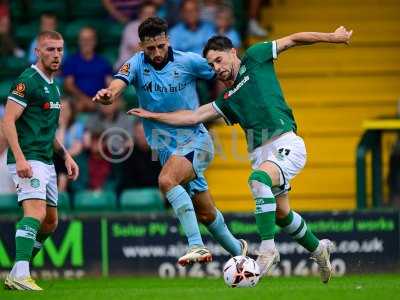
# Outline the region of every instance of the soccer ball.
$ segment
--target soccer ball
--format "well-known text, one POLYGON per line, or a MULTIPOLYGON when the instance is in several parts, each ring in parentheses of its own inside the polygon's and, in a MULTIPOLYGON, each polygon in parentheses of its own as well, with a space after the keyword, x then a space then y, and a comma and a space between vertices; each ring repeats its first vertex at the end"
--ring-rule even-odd
POLYGON ((258 265, 252 258, 245 256, 236 256, 229 259, 225 264, 223 268, 223 272, 224 280, 227 285, 231 287, 254 287, 258 282, 260 278, 260 270, 258 265))

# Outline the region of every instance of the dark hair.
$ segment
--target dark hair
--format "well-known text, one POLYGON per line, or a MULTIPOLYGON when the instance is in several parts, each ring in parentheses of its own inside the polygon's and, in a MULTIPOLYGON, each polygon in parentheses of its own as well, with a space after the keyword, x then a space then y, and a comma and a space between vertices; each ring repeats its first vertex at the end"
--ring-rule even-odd
POLYGON ((234 48, 234 47, 230 39, 225 36, 223 36, 218 35, 210 38, 207 42, 203 50, 203 55, 205 58, 207 54, 210 50, 219 51, 225 51, 234 48))
POLYGON ((53 39, 58 40, 63 40, 63 38, 61 34, 59 32, 55 31, 42 31, 37 35, 37 39, 38 41, 45 38, 53 39))
POLYGON ((141 23, 138 29, 138 32, 140 40, 143 41, 147 37, 153 38, 163 33, 167 34, 168 26, 167 22, 163 19, 158 17, 150 17, 141 23))

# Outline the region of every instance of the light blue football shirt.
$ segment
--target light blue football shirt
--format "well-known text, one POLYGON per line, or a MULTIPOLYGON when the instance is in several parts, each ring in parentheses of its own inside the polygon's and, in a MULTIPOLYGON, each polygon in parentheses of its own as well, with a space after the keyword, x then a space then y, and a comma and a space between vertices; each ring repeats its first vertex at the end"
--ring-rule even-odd
MULTIPOLYGON (((123 80, 127 85, 131 84, 135 87, 138 97, 140 107, 153 112, 171 112, 179 110, 193 110, 197 109, 199 104, 198 97, 196 90, 196 83, 197 79, 204 79, 208 80, 214 78, 214 72, 203 57, 194 53, 177 51, 170 48, 169 51, 168 63, 160 70, 156 70, 145 57, 143 52, 138 52, 124 64, 113 77, 123 80)), ((155 150, 169 150, 172 154, 178 146, 182 146, 188 143, 194 139, 202 132, 208 132, 202 124, 182 127, 173 126, 158 122, 149 120, 143 120, 146 139, 151 148, 155 150)), ((201 149, 210 147, 199 140, 197 147, 201 149)))

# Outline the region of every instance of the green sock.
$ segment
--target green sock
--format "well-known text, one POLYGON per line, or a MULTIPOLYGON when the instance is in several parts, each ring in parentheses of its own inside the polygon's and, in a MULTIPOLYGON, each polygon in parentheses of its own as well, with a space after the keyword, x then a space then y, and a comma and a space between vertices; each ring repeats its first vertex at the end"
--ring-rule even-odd
POLYGON ((272 185, 272 181, 270 177, 266 172, 260 170, 256 170, 252 172, 249 178, 249 185, 252 191, 254 198, 256 202, 255 217, 258 230, 262 240, 267 240, 274 239, 275 232, 276 206, 276 201, 271 189, 272 185))
POLYGON ((32 261, 36 255, 42 248, 43 244, 46 240, 52 233, 43 233, 39 231, 37 234, 36 239, 34 243, 31 259, 32 261))
POLYGON ((16 243, 16 254, 15 261, 30 261, 31 256, 38 229, 40 228, 40 221, 34 218, 30 217, 23 217, 17 225, 16 228, 16 233, 15 237, 16 243))
POLYGON ((311 252, 315 251, 318 246, 319 242, 318 238, 317 238, 307 226, 303 218, 297 213, 291 210, 285 218, 276 220, 276 224, 281 227, 283 231, 287 233, 306 249, 311 252))

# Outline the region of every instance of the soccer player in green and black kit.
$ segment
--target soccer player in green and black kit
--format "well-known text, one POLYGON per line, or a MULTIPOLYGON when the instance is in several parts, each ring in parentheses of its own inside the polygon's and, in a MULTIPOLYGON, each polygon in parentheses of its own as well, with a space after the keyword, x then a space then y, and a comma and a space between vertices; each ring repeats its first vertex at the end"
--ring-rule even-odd
POLYGON ((18 201, 23 209, 23 216, 16 226, 16 248, 15 263, 10 273, 5 280, 5 287, 9 289, 24 290, 42 290, 30 276, 29 262, 40 249, 43 243, 56 229, 58 220, 57 207, 58 194, 57 187, 57 179, 53 163, 53 153, 55 148, 64 158, 69 178, 75 180, 79 172, 78 166, 62 145, 55 139, 55 133, 58 126, 60 110, 60 92, 53 78, 54 73, 58 71, 62 60, 64 40, 58 32, 50 31, 43 31, 37 37, 38 44, 35 50, 38 58, 37 63, 26 69, 14 83, 8 96, 3 123, 3 130, 8 142, 11 151, 8 151, 7 164, 16 186, 18 201))
POLYGON ((249 177, 249 183, 256 205, 255 214, 256 222, 262 242, 260 246, 257 261, 260 267, 262 274, 266 274, 275 263, 279 262, 280 257, 274 242, 274 228, 276 224, 310 252, 312 257, 318 264, 322 282, 327 283, 331 276, 332 270, 330 262, 330 255, 332 244, 329 240, 319 240, 310 230, 300 215, 290 209, 288 194, 290 187, 289 181, 301 171, 306 161, 306 151, 303 139, 296 135, 297 126, 291 110, 285 100, 276 75, 273 62, 281 52, 295 46, 324 42, 329 43, 348 43, 353 32, 340 27, 331 33, 307 32, 296 33, 275 41, 256 44, 247 49, 242 59, 238 58, 236 51, 228 37, 217 36, 210 39, 204 49, 203 54, 214 69, 219 79, 225 83, 228 87, 215 102, 201 106, 197 111, 181 111, 169 113, 153 113, 139 108, 127 112, 141 117, 176 125, 189 125, 223 117, 228 124, 238 123, 245 132, 253 170, 249 177))

